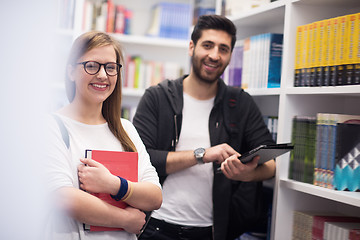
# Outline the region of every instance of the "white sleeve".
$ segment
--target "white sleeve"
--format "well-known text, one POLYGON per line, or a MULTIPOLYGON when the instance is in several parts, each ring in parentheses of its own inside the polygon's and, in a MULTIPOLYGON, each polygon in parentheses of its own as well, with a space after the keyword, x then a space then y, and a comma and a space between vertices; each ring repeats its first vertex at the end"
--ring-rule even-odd
POLYGON ((46 122, 47 134, 48 139, 47 144, 44 148, 44 152, 45 156, 44 161, 48 182, 49 191, 53 191, 61 187, 68 186, 75 186, 74 178, 73 174, 75 170, 72 161, 70 151, 67 147, 62 137, 60 129, 56 121, 53 116, 49 115, 46 122))
POLYGON ((122 124, 124 128, 135 145, 136 148, 138 152, 138 181, 141 182, 150 182, 156 185, 160 188, 161 188, 159 181, 158 175, 155 169, 152 164, 151 164, 149 155, 146 150, 145 146, 142 141, 136 129, 133 124, 129 121, 125 119, 122 119, 122 124))

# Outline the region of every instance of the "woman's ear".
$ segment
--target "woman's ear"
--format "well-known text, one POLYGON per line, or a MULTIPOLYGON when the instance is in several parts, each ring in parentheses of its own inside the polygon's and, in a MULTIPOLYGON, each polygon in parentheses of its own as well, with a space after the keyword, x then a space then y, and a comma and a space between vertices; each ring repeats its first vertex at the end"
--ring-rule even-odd
POLYGON ((66 71, 67 76, 69 79, 69 80, 74 82, 75 80, 74 73, 75 69, 73 65, 69 64, 67 66, 67 73, 66 71))

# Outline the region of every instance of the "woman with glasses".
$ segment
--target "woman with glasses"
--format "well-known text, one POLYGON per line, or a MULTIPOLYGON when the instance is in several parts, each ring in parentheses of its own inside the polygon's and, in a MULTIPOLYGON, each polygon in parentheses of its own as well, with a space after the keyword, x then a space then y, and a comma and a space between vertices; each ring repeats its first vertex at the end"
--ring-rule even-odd
POLYGON ((56 203, 64 216, 53 228, 51 239, 100 239, 105 240, 118 239, 136 239, 136 234, 139 233, 145 222, 145 215, 142 211, 151 211, 160 207, 162 200, 161 189, 156 171, 150 163, 149 156, 139 136, 131 122, 120 118, 121 110, 121 73, 123 58, 119 43, 107 34, 93 31, 84 34, 76 39, 71 49, 66 71, 66 85, 67 95, 70 103, 55 113, 50 120, 50 129, 52 140, 49 145, 47 162, 50 172, 49 186, 55 191, 56 203), (131 182, 126 179, 113 175, 101 164, 91 159, 85 159, 85 149, 138 152, 138 182, 131 182), (114 199, 127 202, 128 206, 123 209, 108 204, 88 192, 110 194, 114 199), (84 224, 89 225, 122 228, 122 231, 90 231, 84 230, 84 224), (65 133, 60 128, 61 122, 65 128, 65 133))

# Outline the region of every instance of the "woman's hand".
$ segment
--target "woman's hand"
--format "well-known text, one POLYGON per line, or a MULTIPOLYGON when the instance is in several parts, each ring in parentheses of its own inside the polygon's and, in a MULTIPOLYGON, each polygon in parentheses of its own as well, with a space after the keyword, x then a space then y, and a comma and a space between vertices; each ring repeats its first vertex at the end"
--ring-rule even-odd
POLYGON ((125 231, 136 234, 139 234, 146 221, 145 222, 145 217, 146 217, 145 213, 138 209, 129 206, 124 209, 128 214, 126 223, 123 228, 124 228, 125 231))
POLYGON ((79 159, 83 164, 78 165, 78 175, 80 183, 80 188, 88 192, 95 193, 106 193, 116 195, 120 187, 120 179, 116 176, 112 175, 108 169, 103 165, 91 159, 79 159))

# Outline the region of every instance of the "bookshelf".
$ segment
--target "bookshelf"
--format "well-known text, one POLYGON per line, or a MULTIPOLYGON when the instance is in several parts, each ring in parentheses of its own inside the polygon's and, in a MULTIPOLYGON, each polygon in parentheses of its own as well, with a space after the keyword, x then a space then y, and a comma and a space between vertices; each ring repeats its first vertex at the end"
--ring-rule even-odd
MULTIPOLYGON (((360 12, 360 6, 357 0, 346 0, 342 1, 330 0, 279 0, 252 10, 237 16, 228 17, 237 25, 239 39, 265 32, 278 32, 284 34, 283 57, 282 68, 281 85, 280 89, 250 89, 246 90, 254 97, 264 115, 269 113, 278 115, 278 143, 291 142, 292 117, 296 115, 314 115, 318 112, 356 114, 360 113, 358 106, 360 102, 360 85, 319 87, 293 87, 294 79, 294 67, 296 26, 305 24, 324 19, 353 13, 360 12)), ((275 181, 274 198, 271 239, 282 240, 291 239, 292 229, 292 215, 294 210, 338 211, 349 215, 360 216, 360 194, 356 192, 342 192, 323 188, 309 184, 299 182, 288 179, 289 154, 286 154, 277 159, 277 170, 275 181)))
MULTIPOLYGON (((360 12, 360 3, 356 0, 278 0, 235 16, 227 16, 236 24, 238 31, 237 38, 241 39, 266 32, 284 33, 281 86, 275 89, 246 89, 253 97, 264 115, 278 116, 278 132, 277 139, 278 143, 291 142, 292 118, 296 115, 305 115, 314 116, 319 112, 354 114, 360 115, 360 85, 311 87, 294 87, 294 68, 296 27, 302 25, 328 18, 360 12)), ((360 192, 340 192, 288 179, 289 153, 277 158, 277 170, 274 185, 274 196, 271 232, 271 239, 282 240, 291 239, 292 229, 292 215, 294 210, 338 211, 353 216, 360 216, 360 192)), ((150 19, 150 7, 160 0, 137 0, 131 1, 113 0, 117 3, 123 3, 134 10, 134 26, 137 26, 132 35, 126 35, 114 34, 122 43, 129 54, 143 53, 148 59, 157 59, 167 61, 176 61, 184 66, 185 73, 189 71, 189 61, 187 52, 188 46, 188 40, 174 40, 143 37, 148 24, 143 19, 150 19)), ((76 0, 73 30, 63 30, 58 33, 72 39, 81 34, 82 6, 85 0, 76 0)), ((123 99, 124 105, 136 106, 144 90, 124 89, 123 91, 123 99)), ((222 0, 216 0, 216 13, 221 13, 222 0)), ((194 4, 191 0, 178 0, 177 2, 184 2, 194 4)))

